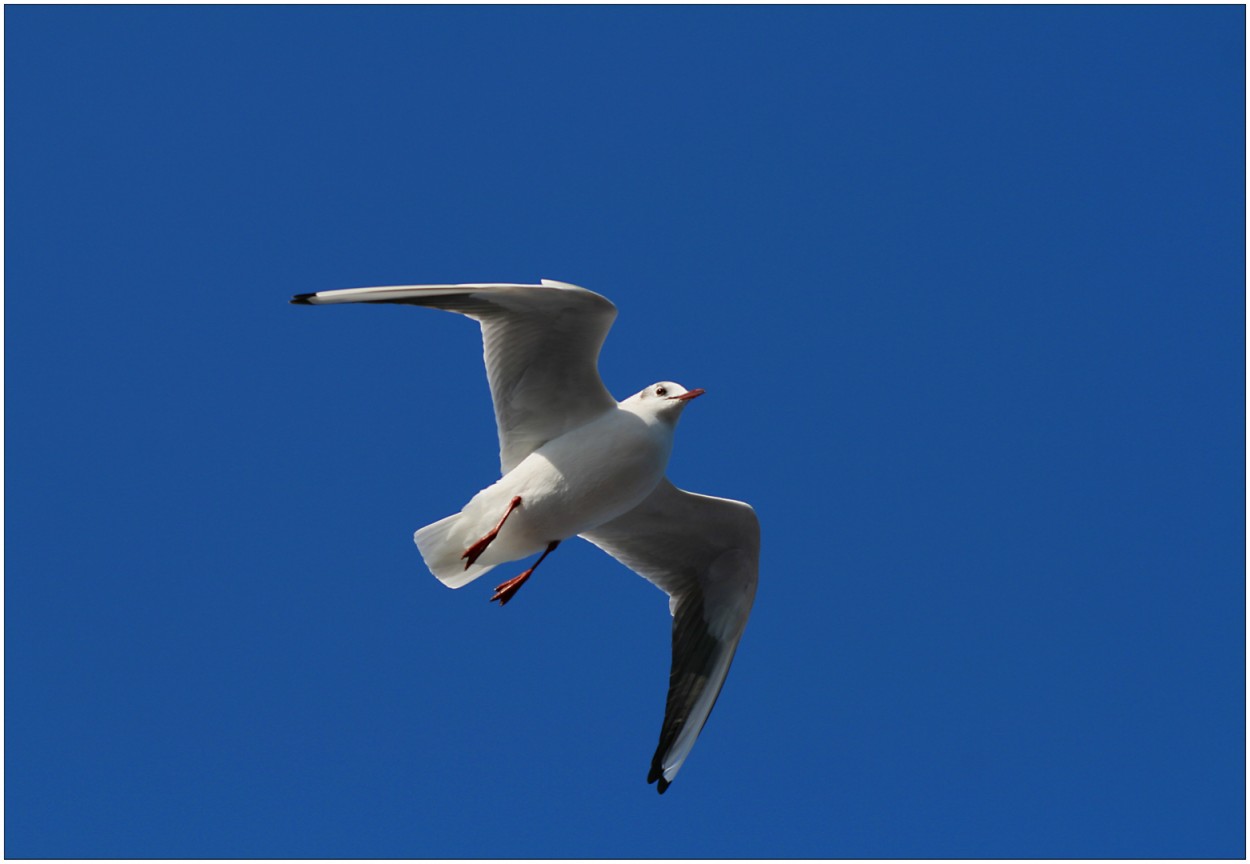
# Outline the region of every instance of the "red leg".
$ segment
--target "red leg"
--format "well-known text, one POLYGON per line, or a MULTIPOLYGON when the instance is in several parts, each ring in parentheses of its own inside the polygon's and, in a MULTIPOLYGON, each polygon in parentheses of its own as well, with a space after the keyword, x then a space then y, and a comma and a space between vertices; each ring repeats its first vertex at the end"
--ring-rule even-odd
POLYGON ((499 601, 501 607, 510 600, 543 560, 559 545, 560 541, 551 541, 535 564, 518 576, 497 586, 491 601, 499 601))
POLYGON ((521 496, 514 496, 511 501, 507 510, 496 526, 485 535, 470 546, 462 555, 462 559, 467 559, 464 567, 465 571, 472 565, 496 537, 512 511, 521 505, 522 501, 521 496))

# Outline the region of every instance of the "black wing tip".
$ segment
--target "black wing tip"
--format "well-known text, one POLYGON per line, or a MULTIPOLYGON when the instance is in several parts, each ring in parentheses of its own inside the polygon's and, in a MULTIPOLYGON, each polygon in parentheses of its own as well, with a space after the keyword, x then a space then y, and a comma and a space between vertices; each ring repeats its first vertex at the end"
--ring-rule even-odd
POLYGON ((663 777, 662 770, 657 763, 652 766, 647 779, 648 784, 658 783, 657 788, 658 793, 663 795, 672 782, 663 777))
POLYGON ((311 298, 315 297, 316 293, 295 294, 289 302, 293 305, 313 305, 311 298))

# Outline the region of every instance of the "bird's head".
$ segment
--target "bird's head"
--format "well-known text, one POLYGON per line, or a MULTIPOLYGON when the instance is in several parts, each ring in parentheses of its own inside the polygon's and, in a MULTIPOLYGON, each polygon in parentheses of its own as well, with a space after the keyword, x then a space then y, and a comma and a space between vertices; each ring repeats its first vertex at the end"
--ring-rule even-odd
POLYGON ((704 390, 699 388, 688 390, 681 385, 670 381, 664 381, 649 386, 625 401, 622 405, 638 414, 665 420, 674 425, 688 402, 704 394, 704 390))

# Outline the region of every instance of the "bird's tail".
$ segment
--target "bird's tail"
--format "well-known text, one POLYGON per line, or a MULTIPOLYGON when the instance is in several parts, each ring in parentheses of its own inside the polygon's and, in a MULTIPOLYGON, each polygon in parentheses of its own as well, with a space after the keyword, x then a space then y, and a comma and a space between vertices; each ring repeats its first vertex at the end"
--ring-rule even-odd
POLYGON ((464 551, 478 538, 467 536, 463 510, 415 531, 414 540, 428 568, 444 584, 452 588, 459 588, 471 582, 497 565, 477 562, 465 568, 464 551))

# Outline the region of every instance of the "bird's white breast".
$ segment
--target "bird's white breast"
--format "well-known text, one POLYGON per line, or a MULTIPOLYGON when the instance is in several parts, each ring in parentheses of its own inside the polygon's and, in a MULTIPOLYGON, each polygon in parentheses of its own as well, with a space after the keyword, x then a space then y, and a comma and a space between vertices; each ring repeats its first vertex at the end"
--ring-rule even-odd
POLYGON ((520 495, 523 503, 499 538, 508 549, 496 550, 505 556, 524 546, 524 555, 544 548, 550 541, 566 539, 612 520, 639 504, 664 476, 673 441, 672 426, 648 420, 626 410, 617 409, 538 448, 482 495, 504 503, 520 495))

